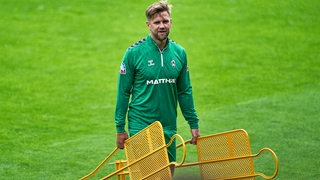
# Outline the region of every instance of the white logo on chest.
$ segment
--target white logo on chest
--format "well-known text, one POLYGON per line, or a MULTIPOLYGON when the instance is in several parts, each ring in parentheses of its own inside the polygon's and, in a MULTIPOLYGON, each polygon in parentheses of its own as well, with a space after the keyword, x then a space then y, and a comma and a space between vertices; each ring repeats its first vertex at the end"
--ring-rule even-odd
POLYGON ((151 85, 164 84, 172 84, 176 83, 176 79, 171 79, 163 78, 161 79, 147 80, 146 83, 148 85, 153 84, 151 85))
POLYGON ((153 60, 148 60, 148 66, 152 66, 155 65, 153 60))

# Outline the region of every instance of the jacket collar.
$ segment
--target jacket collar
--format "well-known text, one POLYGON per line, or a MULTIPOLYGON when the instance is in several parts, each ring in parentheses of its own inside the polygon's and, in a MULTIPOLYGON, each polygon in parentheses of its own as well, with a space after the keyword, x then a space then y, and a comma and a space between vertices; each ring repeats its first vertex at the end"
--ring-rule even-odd
MULTIPOLYGON (((147 41, 151 47, 155 47, 158 51, 159 48, 155 41, 153 40, 150 34, 146 37, 146 39, 147 41)), ((165 47, 164 46, 163 50, 167 48, 169 46, 169 42, 170 40, 168 36, 165 47)))

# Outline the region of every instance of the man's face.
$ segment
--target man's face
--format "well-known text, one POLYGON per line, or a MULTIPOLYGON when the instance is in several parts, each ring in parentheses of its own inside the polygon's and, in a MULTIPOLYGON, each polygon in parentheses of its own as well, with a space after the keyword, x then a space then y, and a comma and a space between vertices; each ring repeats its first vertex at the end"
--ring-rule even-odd
POLYGON ((155 40, 157 40, 161 42, 167 39, 168 36, 170 31, 171 25, 172 23, 169 15, 168 12, 164 11, 165 12, 158 13, 154 15, 153 16, 151 19, 146 22, 151 34, 151 37, 155 40))

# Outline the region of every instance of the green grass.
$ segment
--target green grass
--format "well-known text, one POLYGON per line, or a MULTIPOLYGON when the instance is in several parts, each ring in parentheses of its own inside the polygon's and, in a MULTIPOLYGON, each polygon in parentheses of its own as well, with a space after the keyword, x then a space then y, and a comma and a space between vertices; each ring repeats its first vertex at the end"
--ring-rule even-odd
MULTIPOLYGON (((145 25, 144 9, 153 1, 105 1, 101 0, 81 1, 0 0, 0 75, 0 127, 0 179, 77 179, 88 173, 102 161, 105 156, 115 148, 114 114, 117 78, 119 65, 126 48, 147 35, 148 31, 145 25)), ((232 0, 204 1, 188 0, 182 1, 172 0, 173 7, 173 27, 169 36, 187 49, 196 107, 199 115, 202 136, 235 129, 244 128, 249 134, 253 153, 264 147, 269 147, 275 151, 279 159, 280 167, 277 179, 316 179, 320 174, 318 168, 320 164, 319 146, 320 98, 320 10, 320 2, 313 0, 298 1, 232 0)), ((191 138, 187 125, 179 113, 179 133, 186 139, 191 138)), ((106 165, 103 172, 94 177, 101 177, 114 169, 113 165, 106 165)), ((273 168, 257 161, 266 172, 272 172, 273 168)), ((191 150, 187 159, 195 159, 195 151, 191 150)), ((115 159, 125 157, 121 152, 115 159)))

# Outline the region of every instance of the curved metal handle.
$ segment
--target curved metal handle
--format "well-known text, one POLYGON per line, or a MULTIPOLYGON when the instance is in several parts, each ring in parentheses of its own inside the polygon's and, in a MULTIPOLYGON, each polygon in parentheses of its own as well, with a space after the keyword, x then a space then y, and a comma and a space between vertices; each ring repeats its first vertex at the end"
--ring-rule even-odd
POLYGON ((181 166, 184 162, 186 158, 186 144, 182 137, 178 134, 174 134, 171 138, 169 143, 167 145, 168 148, 172 143, 175 138, 181 139, 179 140, 183 143, 180 144, 180 148, 182 145, 183 149, 183 152, 182 159, 180 163, 173 163, 177 166, 181 166))
POLYGON ((273 157, 275 161, 275 169, 274 173, 270 176, 266 176, 266 175, 262 173, 258 173, 257 175, 263 177, 265 179, 274 179, 276 176, 278 172, 279 164, 278 159, 275 153, 269 148, 265 148, 261 149, 258 153, 254 155, 255 157, 259 156, 265 151, 266 151, 272 154, 273 157))

